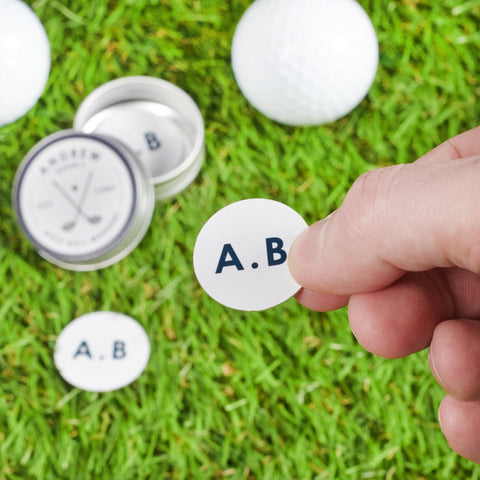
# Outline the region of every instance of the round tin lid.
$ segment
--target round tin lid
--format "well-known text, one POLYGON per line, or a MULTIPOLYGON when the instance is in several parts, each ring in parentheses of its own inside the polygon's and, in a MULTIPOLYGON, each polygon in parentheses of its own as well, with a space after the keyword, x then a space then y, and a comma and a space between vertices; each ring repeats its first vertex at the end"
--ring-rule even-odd
POLYGON ((170 197, 187 187, 198 174, 204 159, 204 128, 202 116, 196 104, 188 94, 175 85, 157 78, 142 76, 134 76, 116 79, 101 86, 92 92, 81 104, 75 116, 74 128, 88 133, 97 133, 107 135, 117 139, 123 143, 140 159, 145 163, 153 179, 157 199, 170 197))
POLYGON ((109 266, 127 255, 142 239, 150 223, 154 207, 155 198, 150 175, 144 164, 119 142, 111 138, 69 130, 65 130, 49 136, 37 144, 27 155, 18 169, 13 188, 13 205, 20 226, 26 236, 33 244, 41 256, 55 264, 71 270, 87 271, 109 266))

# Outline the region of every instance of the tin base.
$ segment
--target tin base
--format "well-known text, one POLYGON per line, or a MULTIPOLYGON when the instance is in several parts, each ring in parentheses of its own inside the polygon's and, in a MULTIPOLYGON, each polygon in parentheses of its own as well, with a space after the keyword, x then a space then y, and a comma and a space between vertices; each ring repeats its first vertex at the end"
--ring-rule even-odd
POLYGON ((204 159, 204 129, 202 116, 193 100, 179 87, 160 79, 149 77, 126 77, 114 80, 98 88, 87 97, 81 105, 75 117, 74 128, 89 133, 97 133, 113 137, 125 144, 147 167, 152 176, 157 199, 170 197, 187 187, 199 172, 204 159))

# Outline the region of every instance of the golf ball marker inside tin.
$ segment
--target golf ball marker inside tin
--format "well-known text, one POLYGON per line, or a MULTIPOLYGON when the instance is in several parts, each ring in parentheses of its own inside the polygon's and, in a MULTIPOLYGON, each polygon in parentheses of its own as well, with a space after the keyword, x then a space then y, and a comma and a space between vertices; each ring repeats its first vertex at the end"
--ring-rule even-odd
POLYGON ((154 195, 151 178, 144 165, 139 161, 121 144, 110 138, 67 130, 47 137, 31 150, 19 168, 14 184, 13 201, 19 223, 25 234, 42 256, 57 265, 74 270, 91 270, 107 266, 126 256, 140 241, 149 225, 153 211, 154 195))
POLYGON ((142 76, 135 76, 116 79, 101 86, 92 92, 82 103, 77 112, 74 122, 74 128, 89 133, 96 133, 116 138, 128 147, 147 167, 152 177, 157 199, 167 198, 179 192, 188 186, 198 174, 204 159, 204 129, 202 116, 197 106, 188 94, 175 85, 161 79, 142 76))

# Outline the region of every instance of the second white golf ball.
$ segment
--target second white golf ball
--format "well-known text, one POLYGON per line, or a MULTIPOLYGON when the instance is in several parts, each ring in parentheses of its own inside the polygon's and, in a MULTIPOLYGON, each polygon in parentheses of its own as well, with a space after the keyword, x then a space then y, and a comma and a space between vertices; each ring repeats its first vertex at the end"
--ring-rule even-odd
POLYGON ((244 13, 235 31, 232 47, 232 67, 240 89, 253 106, 268 117, 283 124, 298 126, 318 125, 334 121, 346 115, 359 104, 368 92, 375 78, 378 65, 378 42, 371 20, 356 0, 256 0, 244 13))
POLYGON ((0 127, 13 122, 28 112, 35 104, 43 92, 47 82, 50 68, 50 47, 47 35, 41 22, 29 6, 20 0, 0 0, 0 127))

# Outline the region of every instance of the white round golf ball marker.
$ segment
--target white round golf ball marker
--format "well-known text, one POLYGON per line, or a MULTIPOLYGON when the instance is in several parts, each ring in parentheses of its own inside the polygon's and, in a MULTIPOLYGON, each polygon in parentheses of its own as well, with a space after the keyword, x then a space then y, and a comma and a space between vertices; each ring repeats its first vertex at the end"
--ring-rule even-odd
POLYGON ((233 203, 219 211, 208 220, 198 235, 194 251, 194 267, 197 278, 203 289, 218 302, 233 309, 249 311, 258 311, 268 309, 285 301, 295 294, 300 287, 291 276, 287 264, 288 251, 297 235, 307 228, 307 224, 297 212, 282 203, 267 199, 249 199, 233 203))
POLYGON ((145 167, 130 154, 123 146, 109 138, 72 131, 64 131, 46 138, 29 153, 20 167, 15 180, 13 195, 14 206, 19 223, 26 236, 34 245, 40 254, 53 263, 74 270, 89 270, 110 265, 130 252, 140 240, 148 227, 153 210, 154 194, 151 179, 145 167))
POLYGON ((150 344, 147 334, 141 325, 130 317, 119 313, 106 311, 99 311, 90 313, 77 318, 64 328, 57 339, 54 356, 54 362, 63 379, 72 385, 83 390, 94 392, 104 392, 116 390, 128 385, 138 378, 148 363, 150 355, 150 344))

